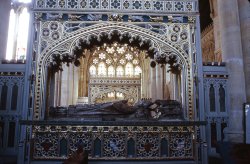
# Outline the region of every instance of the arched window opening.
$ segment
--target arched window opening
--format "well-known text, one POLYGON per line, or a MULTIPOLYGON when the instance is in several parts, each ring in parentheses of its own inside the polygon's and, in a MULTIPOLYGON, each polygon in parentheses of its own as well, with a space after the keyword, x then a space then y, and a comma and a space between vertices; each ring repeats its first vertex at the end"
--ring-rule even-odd
POLYGON ((212 85, 211 83, 209 92, 210 106, 210 112, 215 112, 215 90, 213 84, 212 85))
POLYGON ((219 92, 219 98, 220 108, 220 112, 225 112, 226 111, 225 108, 225 90, 222 85, 220 85, 219 92))
POLYGON ((12 110, 16 110, 17 109, 17 105, 18 91, 18 86, 15 84, 12 88, 12 93, 11 104, 11 108, 12 110))
POLYGON ((113 66, 109 66, 108 69, 108 76, 115 76, 115 70, 113 66))
POLYGON ((117 98, 120 99, 124 98, 124 97, 123 93, 119 92, 117 92, 116 95, 117 98))
MULTIPOLYGON (((14 59, 19 60, 23 60, 26 58, 27 46, 28 37, 29 25, 29 14, 27 8, 21 8, 16 11, 16 14, 13 8, 10 12, 9 24, 8 35, 7 47, 6 54, 6 59, 9 60, 14 59)), ((19 0, 19 2, 25 3, 29 3, 32 1, 30 0, 19 0)))
POLYGON ((106 70, 106 65, 103 63, 99 63, 98 66, 98 75, 105 76, 107 71, 106 70))
POLYGON ((2 87, 1 95, 1 99, 0 100, 1 100, 0 105, 0 110, 6 110, 6 106, 7 108, 6 104, 7 105, 8 87, 5 83, 2 87))
POLYGON ((96 67, 92 65, 89 69, 89 72, 91 76, 97 75, 96 74, 96 67))
POLYGON ((27 8, 24 8, 22 12, 19 17, 18 29, 17 40, 16 54, 16 58, 17 60, 20 59, 24 60, 26 57, 27 47, 28 35, 29 19, 29 14, 27 10, 27 8))
POLYGON ((16 15, 14 11, 14 9, 11 9, 10 13, 9 22, 8 37, 7 43, 6 58, 7 60, 11 60, 13 56, 14 41, 14 37, 15 23, 16 15))
POLYGON ((97 74, 103 76, 115 77, 128 76, 134 76, 134 75, 138 76, 142 71, 140 63, 141 63, 139 57, 140 51, 136 48, 131 47, 125 44, 120 44, 116 42, 112 44, 104 44, 96 49, 92 55, 92 59, 90 60, 90 64, 97 65, 97 74))
POLYGON ((136 75, 136 76, 141 74, 142 72, 141 68, 138 66, 136 66, 134 71, 134 75, 136 75))
POLYGON ((118 66, 116 71, 116 75, 119 77, 120 75, 120 77, 124 75, 124 70, 122 66, 118 66))
POLYGON ((125 69, 125 75, 128 76, 132 76, 133 74, 133 65, 131 63, 127 63, 125 69))
POLYGON ((114 92, 109 92, 108 94, 108 98, 114 98, 115 96, 114 92))

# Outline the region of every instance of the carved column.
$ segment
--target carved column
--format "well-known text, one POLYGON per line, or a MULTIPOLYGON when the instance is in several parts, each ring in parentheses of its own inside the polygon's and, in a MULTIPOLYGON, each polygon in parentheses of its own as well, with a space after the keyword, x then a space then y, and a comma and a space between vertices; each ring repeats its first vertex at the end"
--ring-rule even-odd
POLYGON ((67 81, 69 90, 68 88, 68 98, 67 102, 68 100, 68 105, 72 105, 74 100, 73 101, 74 87, 74 67, 73 69, 74 65, 72 64, 70 64, 68 68, 68 76, 67 81))
POLYGON ((243 66, 243 60, 241 38, 240 23, 239 19, 238 2, 237 0, 218 0, 218 14, 220 22, 221 39, 222 55, 222 61, 226 62, 229 75, 229 86, 230 90, 229 94, 230 104, 229 118, 230 120, 228 132, 228 140, 235 142, 243 142, 243 128, 242 124, 243 114, 242 110, 243 104, 246 100, 245 82, 245 78, 243 66))
POLYGON ((76 104, 77 103, 78 95, 78 87, 79 77, 78 79, 79 73, 79 68, 73 65, 73 80, 74 78, 73 85, 73 89, 72 87, 73 92, 72 99, 73 97, 73 102, 71 103, 76 104))
POLYGON ((54 96, 55 94, 54 104, 55 106, 59 106, 60 104, 60 100, 61 86, 61 71, 57 71, 59 72, 55 73, 55 92, 54 96))
MULTIPOLYGON (((141 64, 142 68, 141 81, 141 97, 143 98, 147 98, 151 97, 150 92, 151 92, 150 90, 150 86, 149 88, 151 81, 150 83, 151 79, 151 74, 150 61, 149 59, 145 59, 145 57, 143 57, 142 66, 141 64)), ((145 56, 144 53, 143 55, 145 56)))
POLYGON ((247 101, 250 102, 250 2, 247 0, 238 0, 239 8, 240 21, 241 29, 241 36, 242 46, 244 66, 245 77, 246 89, 247 101))
POLYGON ((152 100, 155 100, 156 98, 156 67, 152 68, 153 67, 150 67, 151 75, 151 81, 150 79, 151 83, 150 87, 151 89, 151 96, 152 100))
POLYGON ((68 104, 68 97, 69 99, 68 95, 69 91, 68 80, 68 68, 64 63, 63 66, 63 70, 61 76, 61 89, 60 104, 62 106, 67 106, 68 104))
POLYGON ((163 99, 163 78, 162 74, 163 76, 163 71, 160 65, 157 65, 156 68, 156 91, 157 89, 156 98, 159 99, 163 99))
POLYGON ((169 74, 168 69, 169 65, 167 64, 166 64, 164 69, 165 69, 164 75, 165 73, 164 82, 164 93, 163 97, 164 96, 163 98, 167 100, 171 99, 171 87, 170 80, 171 82, 170 78, 171 80, 170 72, 169 74))

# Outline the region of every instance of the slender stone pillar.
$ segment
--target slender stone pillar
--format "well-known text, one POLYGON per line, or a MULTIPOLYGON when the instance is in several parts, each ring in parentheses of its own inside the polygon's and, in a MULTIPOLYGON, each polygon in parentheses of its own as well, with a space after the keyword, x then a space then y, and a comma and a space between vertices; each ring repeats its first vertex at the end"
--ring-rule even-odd
POLYGON ((67 64, 63 64, 63 70, 61 76, 61 94, 60 105, 63 106, 68 106, 69 104, 68 105, 69 95, 69 84, 68 79, 69 81, 68 74, 68 70, 69 72, 68 68, 70 68, 65 65, 67 64))
POLYGON ((151 96, 152 100, 156 100, 156 67, 154 68, 151 67, 150 69, 151 71, 151 86, 150 84, 151 92, 151 96))
POLYGON ((73 64, 70 64, 68 67, 68 80, 67 78, 68 84, 68 89, 69 87, 68 92, 68 105, 72 105, 73 103, 74 86, 74 71, 73 64))
POLYGON ((250 2, 247 0, 238 0, 239 10, 240 19, 241 31, 242 50, 243 52, 244 65, 245 79, 246 89, 247 101, 250 102, 250 2))
POLYGON ((245 103, 246 99, 245 82, 245 78, 243 66, 243 60, 241 39, 241 35, 239 17, 238 4, 238 0, 217 0, 218 4, 218 14, 220 22, 221 41, 222 53, 222 61, 226 62, 227 67, 229 74, 229 86, 230 90, 229 95, 229 121, 230 119, 229 125, 227 137, 228 137, 229 141, 238 142, 243 142, 243 122, 242 124, 243 116, 243 103, 245 103))
POLYGON ((5 59, 6 55, 7 40, 8 34, 9 18, 11 7, 11 0, 1 0, 0 3, 0 21, 1 19, 0 28, 0 59, 1 60, 5 59))
POLYGON ((163 79, 162 75, 163 75, 161 66, 159 65, 157 65, 156 68, 156 91, 157 89, 156 98, 159 99, 163 99, 163 79))
POLYGON ((73 75, 74 73, 73 78, 74 76, 73 80, 74 78, 73 87, 73 104, 76 104, 77 103, 78 95, 78 89, 79 77, 78 79, 79 73, 79 68, 73 65, 73 75))
POLYGON ((60 71, 59 71, 55 73, 55 88, 54 93, 55 91, 54 96, 54 106, 59 106, 60 104, 60 100, 59 102, 60 98, 60 71))

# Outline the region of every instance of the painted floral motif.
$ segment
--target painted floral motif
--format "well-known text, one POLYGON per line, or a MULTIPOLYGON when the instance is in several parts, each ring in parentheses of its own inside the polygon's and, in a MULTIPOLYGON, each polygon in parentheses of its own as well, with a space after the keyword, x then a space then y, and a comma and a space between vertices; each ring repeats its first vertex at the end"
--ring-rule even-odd
POLYGON ((121 6, 120 0, 111 0, 111 8, 118 9, 120 9, 120 4, 121 6))
POLYGON ((106 55, 104 53, 100 53, 99 56, 100 60, 101 58, 102 60, 106 58, 106 55))
POLYGON ((193 7, 191 2, 187 2, 186 7, 186 8, 188 11, 192 11, 193 7))
POLYGON ((170 10, 168 11, 172 10, 173 5, 172 4, 171 2, 166 2, 166 10, 170 10))
POLYGON ((109 2, 108 0, 103 0, 101 4, 102 4, 102 8, 108 8, 109 2))
POLYGON ((52 8, 55 8, 56 6, 56 0, 49 0, 48 2, 47 0, 46 7, 52 8))
POLYGON ((51 36, 53 40, 58 40, 60 38, 60 34, 56 31, 54 32, 53 32, 51 36))
POLYGON ((115 52, 113 51, 115 51, 113 47, 107 47, 106 51, 111 54, 115 52))
POLYGON ((145 9, 150 9, 151 8, 151 4, 150 1, 146 1, 144 5, 145 9))
POLYGON ((87 4, 87 0, 81 0, 80 3, 80 7, 82 8, 86 8, 87 4))
POLYGON ((109 59, 107 59, 106 62, 106 64, 109 64, 107 65, 111 64, 111 60, 109 59))
POLYGON ((179 11, 183 11, 184 9, 183 2, 175 2, 175 10, 179 11))
POLYGON ((120 47, 117 47, 117 51, 120 55, 121 54, 125 52, 124 47, 118 48, 120 47))
POLYGON ((125 0, 123 3, 123 7, 126 9, 128 9, 130 5, 129 1, 127 0, 125 0))
POLYGON ((187 35, 184 31, 183 34, 182 32, 180 36, 182 40, 186 40, 187 39, 187 35))
POLYGON ((119 61, 121 62, 119 63, 124 65, 125 64, 125 60, 123 59, 122 59, 119 61))
POLYGON ((125 57, 127 60, 132 60, 133 56, 130 54, 126 54, 125 57))
POLYGON ((42 8, 44 5, 44 1, 42 0, 38 0, 36 5, 37 5, 38 8, 42 8))
POLYGON ((91 0, 90 3, 90 8, 99 8, 99 0, 91 0))
POLYGON ((77 8, 77 0, 68 0, 68 8, 77 8))
POLYGON ((141 9, 142 7, 142 2, 137 0, 135 1, 133 1, 133 9, 141 9))
POLYGON ((96 64, 98 63, 98 59, 96 57, 94 60, 93 58, 93 63, 96 64))
POLYGON ((163 10, 163 2, 156 1, 158 2, 154 2, 154 9, 159 10, 163 10))
POLYGON ((173 29, 173 31, 178 32, 180 31, 180 27, 178 26, 174 26, 173 29))
POLYGON ((49 36, 50 32, 51 31, 47 28, 44 28, 42 31, 42 35, 46 37, 49 36))
POLYGON ((171 41, 176 42, 178 38, 176 34, 172 34, 171 37, 171 41))
POLYGON ((51 22, 50 29, 53 30, 57 30, 58 28, 58 24, 54 22, 52 24, 51 22))
POLYGON ((59 0, 58 5, 60 6, 58 7, 64 8, 65 6, 65 0, 59 0))

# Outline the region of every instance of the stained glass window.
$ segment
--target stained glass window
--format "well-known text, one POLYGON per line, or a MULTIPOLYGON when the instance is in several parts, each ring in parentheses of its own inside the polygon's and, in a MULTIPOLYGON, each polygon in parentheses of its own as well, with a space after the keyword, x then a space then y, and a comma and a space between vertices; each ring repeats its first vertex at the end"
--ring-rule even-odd
POLYGON ((124 71, 122 66, 118 66, 116 70, 116 75, 119 76, 123 76, 124 75, 124 71))
POLYGON ((96 75, 96 67, 92 65, 89 69, 90 75, 96 75))
POLYGON ((113 66, 109 66, 108 69, 108 76, 115 76, 115 70, 113 66))
POLYGON ((20 14, 19 19, 19 26, 17 38, 17 44, 16 55, 16 59, 25 59, 26 55, 27 48, 28 34, 29 18, 29 14, 27 10, 27 8, 24 8, 22 13, 20 14))
POLYGON ((138 74, 142 73, 142 71, 140 67, 141 66, 136 66, 135 68, 134 75, 140 75, 138 74))
MULTIPOLYGON (((29 23, 29 14, 27 8, 23 8, 22 10, 16 10, 18 11, 22 11, 18 13, 15 13, 13 9, 10 11, 9 26, 8 35, 7 48, 6 55, 6 59, 10 60, 11 59, 24 59, 26 58, 27 46, 28 39, 29 23), (16 43, 15 41, 16 39, 16 43)), ((27 3, 31 2, 31 0, 17 0, 20 2, 27 3)))
POLYGON ((102 76, 106 75, 106 65, 102 62, 98 64, 98 75, 102 75, 102 76))
POLYGON ((125 69, 125 75, 132 76, 134 74, 133 69, 133 65, 131 63, 127 63, 125 69))
POLYGON ((15 14, 13 8, 10 12, 9 24, 8 35, 7 48, 6 55, 6 59, 10 60, 11 58, 12 60, 13 51, 14 41, 14 37, 15 21, 15 14))
POLYGON ((131 76, 138 75, 143 72, 142 71, 140 64, 140 56, 139 58, 140 51, 136 48, 131 47, 126 44, 112 43, 114 44, 104 44, 96 49, 93 53, 89 63, 92 65, 97 67, 93 68, 93 67, 88 68, 92 70, 89 70, 90 74, 96 74, 102 76, 116 76, 120 77, 125 75, 126 76, 131 76))

